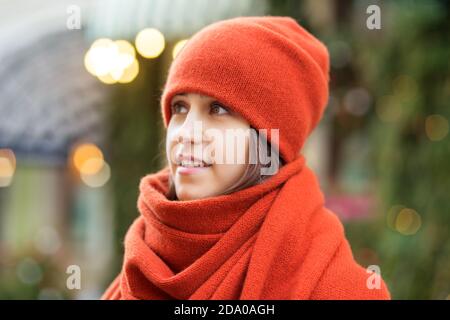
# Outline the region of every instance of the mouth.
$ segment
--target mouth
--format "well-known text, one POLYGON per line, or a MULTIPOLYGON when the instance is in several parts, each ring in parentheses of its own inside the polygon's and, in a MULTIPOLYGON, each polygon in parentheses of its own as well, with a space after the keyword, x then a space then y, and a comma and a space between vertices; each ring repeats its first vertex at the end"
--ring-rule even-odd
POLYGON ((177 157, 177 162, 176 160, 177 168, 176 172, 180 174, 185 175, 200 173, 205 171, 211 167, 212 167, 212 164, 209 164, 192 156, 188 156, 182 155, 177 157))

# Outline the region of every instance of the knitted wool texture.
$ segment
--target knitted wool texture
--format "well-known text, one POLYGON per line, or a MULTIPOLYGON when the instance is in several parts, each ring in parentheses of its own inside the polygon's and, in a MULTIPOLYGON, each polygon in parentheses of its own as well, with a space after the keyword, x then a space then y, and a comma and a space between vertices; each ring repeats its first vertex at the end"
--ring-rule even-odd
POLYGON ((228 195, 185 201, 168 200, 166 196, 170 171, 167 167, 156 173, 145 176, 141 181, 138 205, 140 215, 131 226, 125 238, 125 252, 122 270, 103 295, 103 299, 305 299, 390 299, 390 294, 382 278, 370 273, 354 261, 350 246, 344 235, 344 228, 335 214, 323 206, 324 199, 315 175, 305 164, 305 158, 300 156, 281 168, 278 173, 264 182, 228 195))
POLYGON ((171 115, 171 99, 175 94, 183 92, 194 92, 204 94, 215 98, 243 116, 255 129, 267 129, 267 139, 272 142, 271 129, 279 129, 279 144, 273 141, 279 148, 281 156, 289 163, 299 152, 310 132, 315 128, 323 113, 328 100, 329 64, 329 55, 325 46, 290 17, 240 17, 215 23, 206 27, 190 38, 171 64, 161 101, 164 124, 168 125, 171 115))
POLYGON ((166 167, 141 179, 138 203, 139 215, 126 234, 124 245, 125 249, 122 270, 103 295, 102 299, 390 299, 390 294, 382 278, 368 272, 354 260, 342 223, 333 212, 324 207, 324 198, 314 173, 306 166, 304 157, 298 153, 306 138, 322 116, 328 93, 328 55, 325 47, 290 18, 278 17, 242 17, 216 23, 207 27, 192 37, 172 64, 162 98, 162 112, 165 125, 170 121, 170 99, 178 92, 197 92, 212 96, 244 116, 255 129, 280 128, 280 153, 287 162, 277 173, 261 183, 230 194, 186 201, 168 200, 170 169, 166 167))

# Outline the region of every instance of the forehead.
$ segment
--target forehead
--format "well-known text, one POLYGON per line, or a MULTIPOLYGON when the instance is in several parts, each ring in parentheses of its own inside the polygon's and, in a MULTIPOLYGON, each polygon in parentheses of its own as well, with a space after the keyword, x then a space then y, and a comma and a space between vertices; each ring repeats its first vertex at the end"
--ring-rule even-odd
POLYGON ((183 93, 178 93, 173 96, 175 97, 180 96, 189 97, 193 97, 195 96, 204 99, 214 99, 211 97, 200 93, 190 92, 181 92, 183 93))

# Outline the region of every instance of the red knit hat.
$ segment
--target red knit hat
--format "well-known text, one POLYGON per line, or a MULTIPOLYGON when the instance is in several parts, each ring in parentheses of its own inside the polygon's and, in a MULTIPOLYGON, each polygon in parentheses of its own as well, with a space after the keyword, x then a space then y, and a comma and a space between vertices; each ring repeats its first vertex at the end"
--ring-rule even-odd
POLYGON ((329 64, 329 56, 327 48, 293 19, 289 17, 265 16, 267 17, 240 17, 216 22, 200 30, 188 41, 172 63, 161 99, 162 114, 165 127, 169 123, 171 112, 170 104, 173 96, 183 92, 193 92, 207 95, 216 99, 241 115, 256 129, 268 129, 268 140, 272 142, 270 129, 279 129, 279 145, 280 155, 288 163, 297 157, 307 137, 320 120, 328 100, 329 64))

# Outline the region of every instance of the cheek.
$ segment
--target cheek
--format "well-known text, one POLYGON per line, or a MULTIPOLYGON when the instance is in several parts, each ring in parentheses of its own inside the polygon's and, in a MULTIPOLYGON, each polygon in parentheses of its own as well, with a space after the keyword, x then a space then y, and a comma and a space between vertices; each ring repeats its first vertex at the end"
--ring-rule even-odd
POLYGON ((232 185, 236 183, 243 175, 246 169, 247 164, 218 164, 214 166, 214 178, 213 182, 216 188, 223 191, 228 188, 232 185))
POLYGON ((223 158, 221 163, 216 163, 213 167, 213 183, 218 190, 224 190, 235 184, 244 174, 248 165, 249 155, 249 143, 248 139, 244 139, 244 143, 238 145, 234 143, 236 141, 233 141, 227 145, 225 142, 225 147, 223 151, 224 158, 223 158), (228 160, 226 156, 228 152, 235 156, 231 156, 228 160))
POLYGON ((166 157, 170 167, 174 166, 174 162, 173 161, 175 158, 176 148, 175 148, 177 144, 175 140, 174 139, 175 133, 176 135, 177 130, 173 128, 172 128, 169 123, 169 127, 167 128, 165 148, 166 152, 166 157))

